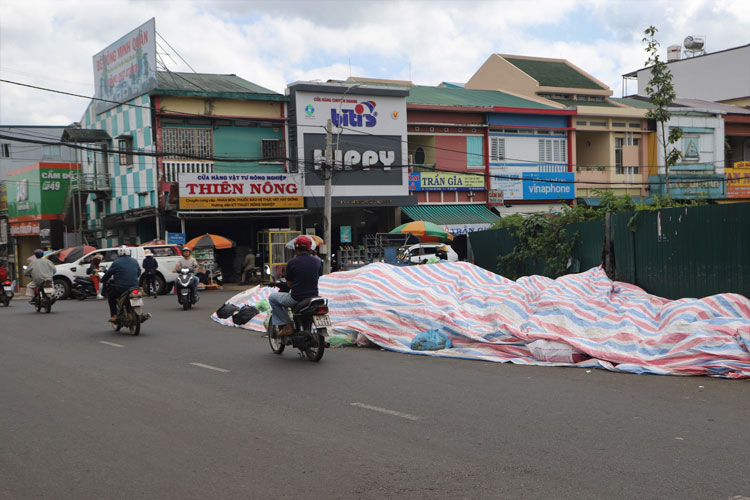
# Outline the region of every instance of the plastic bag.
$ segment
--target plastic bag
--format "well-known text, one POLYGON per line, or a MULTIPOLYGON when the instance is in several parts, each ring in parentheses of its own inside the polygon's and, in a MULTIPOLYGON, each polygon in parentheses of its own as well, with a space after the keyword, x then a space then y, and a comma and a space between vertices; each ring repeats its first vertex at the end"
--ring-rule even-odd
POLYGON ((561 342, 543 339, 538 339, 526 345, 533 356, 540 361, 564 363, 576 363, 590 358, 588 355, 574 348, 568 344, 561 342))
POLYGON ((267 299, 264 298, 259 301, 255 304, 255 306, 259 312, 266 312, 270 310, 271 308, 269 303, 267 299))
POLYGON ((413 350, 417 350, 421 351, 428 350, 432 351, 433 350, 448 349, 452 347, 452 342, 448 337, 440 333, 438 329, 433 329, 419 333, 412 341, 410 347, 413 350))
POLYGON ((240 309, 235 305, 228 303, 224 303, 216 312, 217 316, 222 319, 228 318, 240 309))
POLYGON ((344 334, 335 334, 328 336, 327 340, 331 347, 343 347, 350 346, 354 345, 354 340, 350 335, 344 334))
POLYGON ((377 345, 373 342, 365 335, 363 333, 359 333, 357 336, 356 341, 356 345, 359 347, 377 347, 377 345))
POLYGON ((244 306, 232 315, 232 319, 235 324, 239 325, 243 325, 251 320, 254 316, 258 314, 259 312, 257 308, 253 306, 244 306))

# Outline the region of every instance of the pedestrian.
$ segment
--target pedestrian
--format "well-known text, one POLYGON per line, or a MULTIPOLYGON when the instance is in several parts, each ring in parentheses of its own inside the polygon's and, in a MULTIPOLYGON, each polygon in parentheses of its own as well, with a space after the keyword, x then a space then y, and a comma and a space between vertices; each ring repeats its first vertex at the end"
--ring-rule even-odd
POLYGON ((249 249, 247 254, 245 255, 243 265, 241 277, 240 284, 248 284, 250 278, 254 276, 254 272, 257 268, 255 264, 256 260, 255 254, 252 249, 249 249))
POLYGON ((145 257, 142 263, 142 266, 144 270, 145 278, 145 286, 147 294, 157 298, 156 287, 156 271, 158 267, 158 263, 153 255, 152 251, 147 248, 144 252, 145 257))

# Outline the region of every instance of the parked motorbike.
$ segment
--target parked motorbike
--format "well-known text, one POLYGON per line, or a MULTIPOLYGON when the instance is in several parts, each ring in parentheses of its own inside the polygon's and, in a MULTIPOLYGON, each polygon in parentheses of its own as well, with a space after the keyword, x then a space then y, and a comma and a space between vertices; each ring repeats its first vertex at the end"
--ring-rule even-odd
POLYGON ((10 302, 14 295, 13 289, 15 284, 9 280, 2 281, 2 286, 0 289, 0 301, 5 307, 9 306, 10 302))
MULTIPOLYGON (((93 280, 88 277, 84 277, 76 276, 73 285, 71 286, 70 295, 73 298, 80 300, 84 300, 89 297, 96 297, 97 294, 93 280)), ((104 269, 98 272, 100 281, 104 275, 104 269)))
MULTIPOLYGON (((281 355, 288 345, 298 349, 311 361, 318 362, 323 356, 325 349, 328 345, 327 338, 332 325, 328 313, 328 300, 321 297, 312 297, 301 301, 290 309, 290 316, 293 322, 294 332, 290 335, 282 336, 278 335, 279 329, 269 318, 267 332, 270 346, 273 352, 281 355)), ((268 286, 276 287, 283 291, 288 291, 286 284, 282 282, 270 282, 268 286)))
POLYGON ((46 313, 50 313, 52 305, 53 305, 57 298, 52 280, 45 280, 40 288, 36 286, 34 294, 30 302, 36 309, 37 313, 44 309, 46 313))
POLYGON ((198 300, 198 293, 196 288, 194 297, 190 292, 190 287, 191 283, 194 279, 194 275, 193 271, 186 267, 182 267, 179 271, 175 283, 175 292, 178 299, 178 303, 182 305, 183 310, 189 310, 198 300))
MULTIPOLYGON (((142 313, 143 303, 143 294, 140 288, 133 287, 121 295, 117 300, 117 307, 116 320, 110 324, 115 331, 119 331, 124 327, 129 329, 131 335, 136 336, 140 333, 141 324, 151 318, 151 313, 142 313)), ((108 292, 109 286, 105 285, 105 292, 108 292)))

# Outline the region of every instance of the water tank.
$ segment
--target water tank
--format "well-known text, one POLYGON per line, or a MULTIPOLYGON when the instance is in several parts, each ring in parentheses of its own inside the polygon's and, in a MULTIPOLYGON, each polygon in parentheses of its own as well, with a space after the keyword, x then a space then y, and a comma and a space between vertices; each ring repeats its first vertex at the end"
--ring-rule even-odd
POLYGON ((699 37, 687 36, 684 40, 683 44, 685 48, 689 50, 699 50, 703 49, 705 42, 704 38, 699 37))
POLYGON ((681 59, 681 45, 672 45, 667 48, 667 61, 669 62, 679 60, 681 59))

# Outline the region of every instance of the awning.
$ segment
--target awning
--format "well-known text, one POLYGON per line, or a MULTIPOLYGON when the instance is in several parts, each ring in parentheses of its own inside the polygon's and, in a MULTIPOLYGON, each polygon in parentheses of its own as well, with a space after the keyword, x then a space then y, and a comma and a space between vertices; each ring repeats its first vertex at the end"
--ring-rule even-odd
POLYGON ((431 205, 405 206, 401 207, 402 212, 407 216, 413 220, 420 220, 432 222, 441 226, 460 224, 491 224, 498 220, 499 216, 495 214, 484 205, 474 204, 461 204, 459 205, 431 205))

